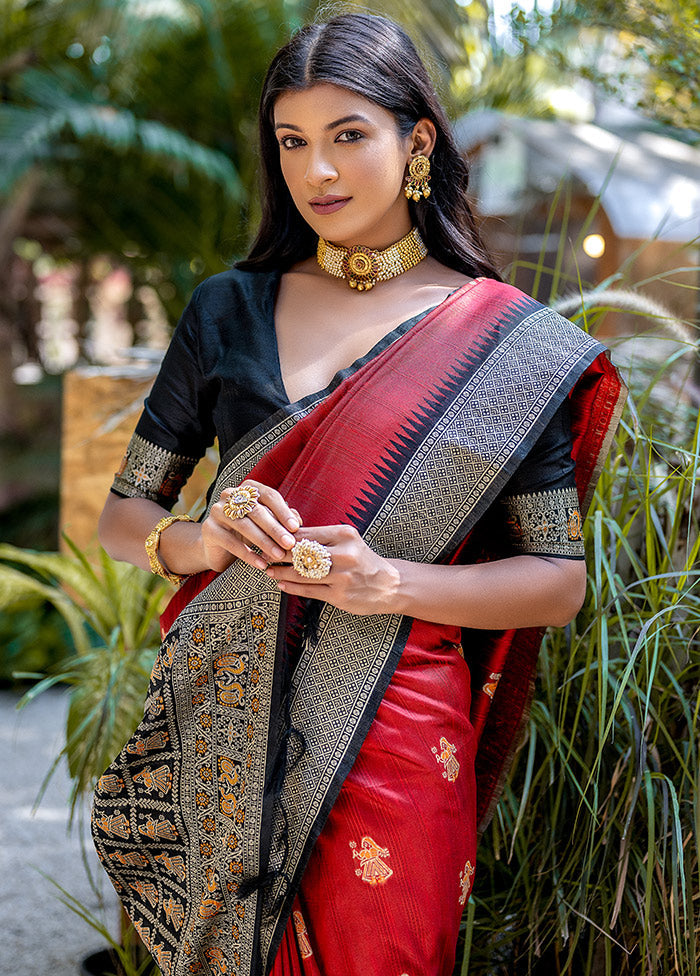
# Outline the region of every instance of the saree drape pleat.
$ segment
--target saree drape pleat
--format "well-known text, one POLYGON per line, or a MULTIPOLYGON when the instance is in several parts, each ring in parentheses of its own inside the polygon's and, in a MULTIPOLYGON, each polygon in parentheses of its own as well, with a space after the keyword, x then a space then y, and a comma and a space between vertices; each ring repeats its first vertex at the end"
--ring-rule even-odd
MULTIPOLYGON (((143 722, 98 784, 93 815, 95 846, 141 936, 166 976, 197 973, 251 976, 302 972, 306 976, 376 972, 382 976, 441 976, 450 972, 461 911, 473 880, 477 826, 490 811, 526 707, 540 634, 465 632, 463 660, 457 629, 391 615, 355 616, 324 605, 317 619, 317 639, 304 642, 291 663, 292 623, 285 600, 265 574, 237 562, 221 575, 204 574, 187 582, 164 615, 165 638, 151 680, 143 722)), ((475 547, 481 520, 566 396, 571 400, 579 495, 586 504, 619 413, 622 386, 596 340, 511 287, 482 279, 465 286, 403 336, 325 395, 294 404, 251 433, 223 461, 211 498, 249 476, 278 489, 309 525, 351 523, 379 554, 427 563, 485 558, 475 547)), ((477 540, 486 557, 505 540, 477 540)))

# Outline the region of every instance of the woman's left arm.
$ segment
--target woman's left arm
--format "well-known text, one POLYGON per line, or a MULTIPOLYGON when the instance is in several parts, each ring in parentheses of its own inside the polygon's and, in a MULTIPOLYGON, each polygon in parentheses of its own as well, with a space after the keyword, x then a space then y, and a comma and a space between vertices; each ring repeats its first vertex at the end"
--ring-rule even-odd
POLYGON ((586 586, 585 560, 525 555, 520 555, 478 564, 446 566, 416 563, 404 560, 383 558, 371 550, 353 526, 341 525, 299 530, 295 537, 312 539, 328 547, 333 563, 329 575, 321 580, 302 580, 290 565, 269 566, 267 572, 288 595, 318 599, 355 614, 399 613, 429 621, 469 628, 496 629, 565 625, 576 615, 583 602, 586 586))

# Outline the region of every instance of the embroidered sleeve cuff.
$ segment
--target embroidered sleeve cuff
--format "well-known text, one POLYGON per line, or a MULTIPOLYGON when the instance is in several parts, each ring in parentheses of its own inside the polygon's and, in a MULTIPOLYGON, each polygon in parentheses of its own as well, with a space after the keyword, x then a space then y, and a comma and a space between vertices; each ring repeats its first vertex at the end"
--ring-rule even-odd
POLYGON ((582 522, 576 488, 572 486, 540 492, 505 497, 502 502, 505 508, 509 535, 513 549, 520 554, 529 554, 568 558, 584 558, 584 548, 582 532, 582 522))
POLYGON ((169 452, 134 433, 131 439, 119 469, 116 473, 112 488, 117 494, 128 497, 143 497, 156 502, 169 510, 176 501, 183 485, 188 479, 197 463, 197 458, 185 457, 169 452))

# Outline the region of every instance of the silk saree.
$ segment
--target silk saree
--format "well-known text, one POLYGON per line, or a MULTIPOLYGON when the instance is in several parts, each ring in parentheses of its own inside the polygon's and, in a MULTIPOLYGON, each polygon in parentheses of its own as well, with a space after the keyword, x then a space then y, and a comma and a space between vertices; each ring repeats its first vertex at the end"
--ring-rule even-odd
MULTIPOLYGON (((491 815, 529 700, 541 631, 467 631, 395 615, 356 616, 322 604, 314 615, 283 595, 265 574, 238 561, 223 573, 194 576, 175 595, 163 618, 164 639, 153 670, 142 723, 97 784, 91 824, 98 854, 139 934, 166 976, 196 973, 238 976, 330 976, 376 972, 380 976, 447 976, 452 970, 459 920, 474 878, 477 834, 491 815)), ((620 413, 624 390, 601 345, 562 317, 507 285, 481 278, 466 285, 331 390, 292 405, 249 432, 223 459, 210 499, 249 477, 277 488, 308 525, 350 523, 382 556, 434 563, 470 562, 522 551, 569 557, 581 544, 581 525, 620 413), (563 401, 570 403, 576 488, 515 499, 502 497, 503 490, 563 401)))

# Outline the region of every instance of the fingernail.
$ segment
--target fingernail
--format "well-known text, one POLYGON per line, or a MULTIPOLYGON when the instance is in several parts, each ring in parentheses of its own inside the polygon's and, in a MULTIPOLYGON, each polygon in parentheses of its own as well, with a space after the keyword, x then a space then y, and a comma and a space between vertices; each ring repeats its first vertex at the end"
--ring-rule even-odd
POLYGON ((272 555, 278 558, 285 556, 285 551, 282 549, 278 547, 273 547, 272 551, 272 555))
POLYGON ((295 542, 294 538, 290 535, 284 534, 281 539, 283 544, 289 546, 293 546, 295 542))
POLYGON ((262 570, 267 570, 268 566, 267 562, 262 559, 257 559, 255 563, 256 567, 262 570))
POLYGON ((295 518, 288 519, 286 524, 291 531, 297 531, 300 526, 299 521, 295 518))

